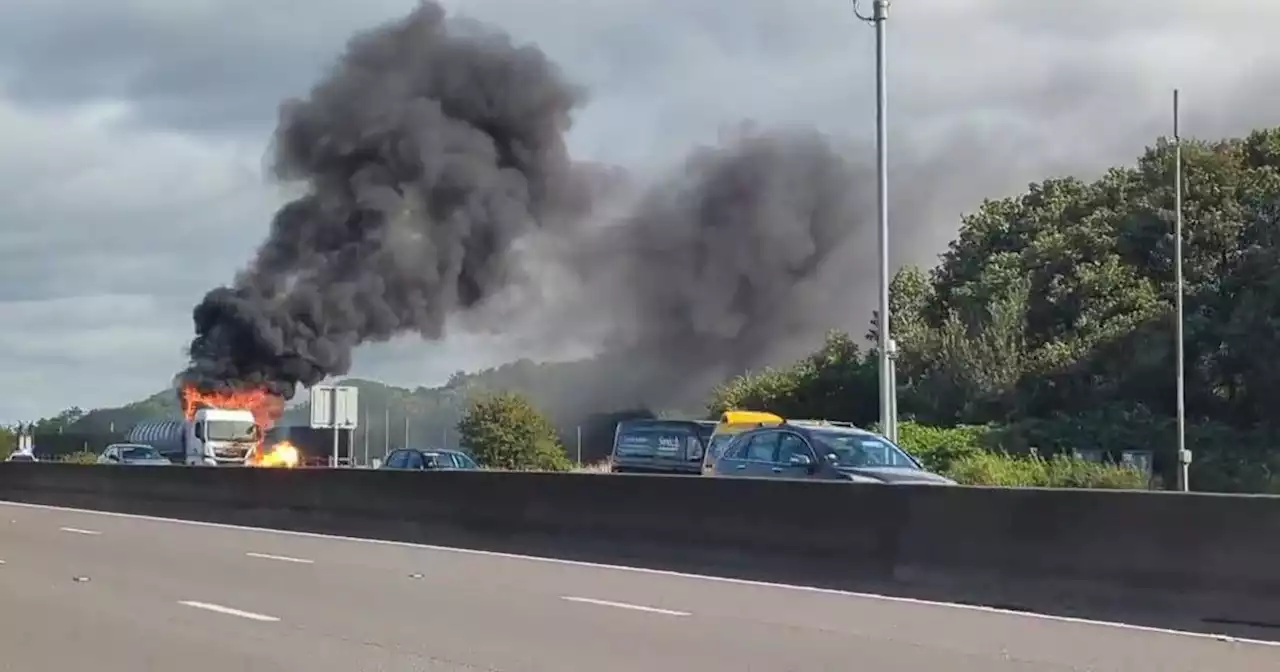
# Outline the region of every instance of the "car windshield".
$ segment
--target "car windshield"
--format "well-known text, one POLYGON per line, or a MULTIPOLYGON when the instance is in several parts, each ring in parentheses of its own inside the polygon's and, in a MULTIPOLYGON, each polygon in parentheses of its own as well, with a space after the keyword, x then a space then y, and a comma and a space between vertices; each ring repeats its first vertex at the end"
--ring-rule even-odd
POLYGON ((155 459, 160 458, 160 454, 152 447, 131 447, 122 450, 122 456, 126 459, 155 459))
POLYGON ((461 464, 462 468, 467 469, 479 469, 478 465, 470 456, 463 453, 454 453, 453 455, 461 464))
POLYGON ((257 427, 252 421, 210 420, 207 423, 207 439, 213 441, 248 441, 257 439, 257 427))
POLYGON ((812 431, 812 435, 816 441, 815 447, 826 454, 827 459, 838 467, 861 468, 896 468, 919 469, 919 465, 902 450, 885 439, 874 434, 834 431, 812 431))
POLYGON ((709 453, 713 458, 718 459, 724 456, 725 449, 733 440, 737 435, 735 434, 726 434, 722 433, 712 437, 709 449, 709 453))

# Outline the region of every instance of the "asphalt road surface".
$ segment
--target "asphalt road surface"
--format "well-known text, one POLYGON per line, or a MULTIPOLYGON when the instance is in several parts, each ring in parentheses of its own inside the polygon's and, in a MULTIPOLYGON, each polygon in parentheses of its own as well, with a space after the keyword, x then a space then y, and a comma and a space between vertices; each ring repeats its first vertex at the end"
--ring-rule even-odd
POLYGON ((347 672, 490 671, 513 672, 811 672, 1011 672, 1015 671, 1216 672, 1280 670, 1280 647, 1252 642, 853 595, 497 555, 0 504, 0 669, 27 672, 137 672, 322 671, 347 672))

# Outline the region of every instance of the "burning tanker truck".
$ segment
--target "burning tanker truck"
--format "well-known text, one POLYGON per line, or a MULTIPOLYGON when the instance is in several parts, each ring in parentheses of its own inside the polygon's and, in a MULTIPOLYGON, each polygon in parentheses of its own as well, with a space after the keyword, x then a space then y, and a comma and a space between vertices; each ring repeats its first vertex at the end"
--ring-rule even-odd
POLYGON ((264 393, 233 394, 207 394, 192 388, 185 388, 182 393, 185 419, 139 423, 126 435, 129 442, 150 445, 173 463, 191 466, 237 466, 296 467, 300 458, 297 451, 289 442, 280 442, 268 447, 263 444, 266 431, 283 410, 283 401, 264 393))

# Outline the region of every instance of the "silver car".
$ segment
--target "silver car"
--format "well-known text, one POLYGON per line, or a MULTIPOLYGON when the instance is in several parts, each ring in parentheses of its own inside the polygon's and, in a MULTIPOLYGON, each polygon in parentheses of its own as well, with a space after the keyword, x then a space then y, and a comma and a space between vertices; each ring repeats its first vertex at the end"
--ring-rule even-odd
POLYGON ((141 444, 112 444, 106 448, 97 460, 99 464, 132 465, 172 465, 170 461, 159 453, 154 447, 141 444))
POLYGON ((759 428, 741 433, 727 446, 725 454, 714 465, 713 474, 717 476, 847 481, 857 483, 937 485, 956 485, 954 480, 926 470, 918 460, 883 436, 843 423, 821 421, 791 420, 776 426, 759 428))

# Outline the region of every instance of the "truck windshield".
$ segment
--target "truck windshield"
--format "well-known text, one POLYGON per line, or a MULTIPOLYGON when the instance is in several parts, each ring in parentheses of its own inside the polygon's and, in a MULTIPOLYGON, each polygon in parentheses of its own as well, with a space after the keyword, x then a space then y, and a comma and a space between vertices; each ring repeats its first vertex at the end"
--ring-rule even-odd
POLYGON ((207 439, 213 441, 256 441, 258 437, 258 430, 254 423, 246 421, 214 420, 208 420, 206 434, 207 439))

